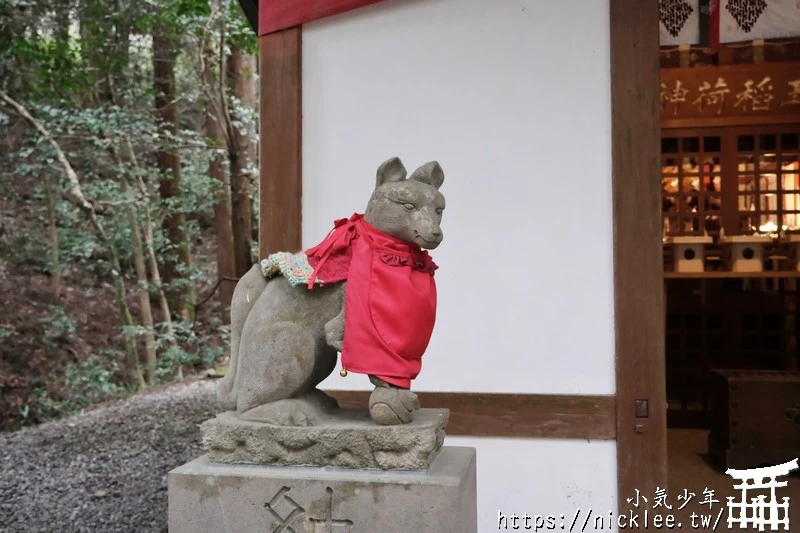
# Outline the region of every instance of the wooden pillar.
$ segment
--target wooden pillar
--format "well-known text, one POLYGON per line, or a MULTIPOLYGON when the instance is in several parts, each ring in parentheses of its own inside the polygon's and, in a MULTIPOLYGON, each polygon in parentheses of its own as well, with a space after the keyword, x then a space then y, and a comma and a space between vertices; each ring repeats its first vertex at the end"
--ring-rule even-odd
POLYGON ((301 248, 302 212, 302 151, 301 118, 302 101, 301 68, 302 47, 301 42, 301 27, 298 26, 259 37, 260 65, 260 139, 259 242, 260 258, 277 251, 297 251, 301 248))
POLYGON ((612 184, 616 347, 618 504, 620 513, 627 513, 630 508, 626 498, 635 497, 636 491, 652 495, 657 488, 666 489, 667 467, 664 298, 660 175, 659 24, 658 3, 635 0, 610 0, 612 140, 612 184))

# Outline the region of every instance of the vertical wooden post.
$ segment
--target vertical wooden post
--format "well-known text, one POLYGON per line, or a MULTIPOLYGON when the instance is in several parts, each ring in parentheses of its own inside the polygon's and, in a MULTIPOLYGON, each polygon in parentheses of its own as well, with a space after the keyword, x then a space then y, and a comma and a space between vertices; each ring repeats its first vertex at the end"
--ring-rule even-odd
POLYGON ((626 499, 635 496, 637 490, 651 498, 657 488, 666 489, 667 473, 665 350, 660 168, 659 57, 658 3, 635 0, 610 0, 612 140, 612 166, 616 351, 618 501, 620 513, 626 513, 631 508, 626 499))
POLYGON ((260 139, 259 244, 260 258, 277 251, 297 251, 301 248, 302 208, 302 160, 301 112, 302 104, 301 65, 302 50, 300 26, 259 37, 260 61, 260 139))
MULTIPOLYGON (((738 167, 737 135, 729 130, 724 130, 720 132, 721 140, 720 166, 721 170, 721 208, 722 228, 726 236, 739 234, 740 228, 739 214, 738 167)), ((727 265, 729 259, 725 256, 723 264, 727 265)))

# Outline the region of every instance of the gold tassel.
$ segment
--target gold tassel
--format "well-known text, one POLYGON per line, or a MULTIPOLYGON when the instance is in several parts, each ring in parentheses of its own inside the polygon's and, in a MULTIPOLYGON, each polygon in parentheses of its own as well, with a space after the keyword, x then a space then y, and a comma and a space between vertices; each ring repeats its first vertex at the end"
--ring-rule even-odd
POLYGON ((683 68, 691 66, 691 45, 679 45, 679 66, 683 68))
POLYGON ((764 47, 765 41, 762 39, 757 39, 752 42, 753 50, 753 64, 760 64, 764 62, 764 47))

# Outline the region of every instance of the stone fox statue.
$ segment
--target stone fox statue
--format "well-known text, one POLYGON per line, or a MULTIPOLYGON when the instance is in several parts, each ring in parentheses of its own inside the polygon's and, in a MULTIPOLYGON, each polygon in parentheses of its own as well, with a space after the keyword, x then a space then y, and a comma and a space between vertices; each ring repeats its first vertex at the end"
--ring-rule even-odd
POLYGON ((439 190, 445 178, 439 163, 431 161, 415 170, 409 178, 399 157, 384 162, 377 170, 377 182, 364 214, 337 221, 329 236, 317 246, 300 253, 277 252, 252 268, 237 284, 231 304, 231 357, 229 371, 219 384, 218 397, 221 408, 234 412, 242 419, 281 425, 314 425, 331 415, 338 406, 335 400, 316 388, 336 367, 338 351, 342 353, 342 375, 352 372, 368 375, 375 388, 368 400, 371 419, 381 425, 409 423, 419 405, 418 397, 408 389, 420 370, 422 354, 426 349, 432 333, 436 310, 435 265, 425 249, 433 250, 442 242, 441 220, 446 201, 439 190))

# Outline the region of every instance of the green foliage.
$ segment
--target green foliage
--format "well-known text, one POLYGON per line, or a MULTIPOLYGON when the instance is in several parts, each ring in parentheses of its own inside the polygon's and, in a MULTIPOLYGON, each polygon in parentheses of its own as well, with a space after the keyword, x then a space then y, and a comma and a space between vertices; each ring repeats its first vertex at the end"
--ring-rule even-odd
POLYGON ((227 4, 228 12, 228 33, 230 42, 237 45, 249 54, 257 54, 258 50, 258 43, 257 38, 252 30, 246 17, 237 0, 228 0, 227 4))
POLYGON ((42 320, 43 325, 45 325, 44 334, 44 338, 45 342, 52 346, 56 346, 61 342, 68 341, 76 334, 76 324, 73 318, 60 306, 51 306, 51 312, 49 316, 42 320))
MULTIPOLYGON (((83 344, 80 314, 53 295, 38 304, 30 322, 20 327, 0 311, 0 350, 9 355, 11 377, 24 377, 14 402, 7 400, 10 388, 0 378, 0 419, 8 415, 28 424, 56 417, 128 392, 128 375, 123 368, 124 339, 132 337, 142 347, 145 330, 133 291, 143 285, 152 294, 158 353, 158 381, 163 382, 216 364, 228 351, 229 329, 204 317, 197 322, 174 322, 175 335, 169 338, 152 278, 140 283, 135 273, 130 209, 143 237, 149 219, 157 265, 181 264, 163 225, 170 214, 183 213, 190 245, 205 243, 214 226, 214 205, 222 191, 220 182, 208 175, 211 158, 227 159, 227 147, 212 146, 201 133, 210 101, 224 86, 233 130, 252 133, 256 128, 255 112, 233 96, 218 62, 235 46, 249 53, 257 52, 257 40, 236 0, 122 0, 112 5, 102 0, 5 0, 0 3, 0 88, 25 107, 52 137, 45 137, 0 100, 0 174, 0 276, 7 270, 33 278, 58 274, 64 285, 77 289, 83 306, 114 294, 113 279, 123 279, 135 324, 123 327, 114 305, 114 316, 99 317, 108 327, 103 339, 120 344, 107 349, 83 344), (175 132, 161 126, 154 111, 153 32, 162 32, 175 60, 176 105, 180 122, 175 132), (71 185, 51 141, 56 142, 79 177, 82 192, 94 207, 109 240, 104 240, 70 196, 71 185), (181 185, 177 195, 164 199, 160 194, 164 178, 159 169, 159 153, 177 154, 180 163, 181 185), (211 80, 201 72, 208 51, 212 56, 211 80), (25 349, 10 348, 12 340, 25 349), (42 375, 28 376, 32 367, 42 375), (26 345, 18 338, 32 336, 26 345)), ((196 261, 163 287, 170 294, 179 294, 182 286, 210 286, 217 277, 211 261, 196 261)), ((38 295, 45 291, 46 281, 31 292, 38 295)))
POLYGON ((26 92, 41 97, 55 99, 72 92, 83 92, 89 88, 91 80, 87 78, 80 66, 81 61, 80 54, 74 43, 57 41, 51 38, 47 38, 34 40, 23 37, 12 44, 14 53, 19 61, 32 65, 31 75, 26 86, 26 92))
POLYGON ((100 354, 91 356, 82 362, 68 364, 61 378, 64 392, 61 396, 52 394, 46 387, 40 386, 33 390, 31 402, 23 406, 21 414, 26 420, 34 416, 29 422, 36 423, 67 416, 95 404, 122 397, 131 391, 118 383, 119 366, 115 361, 120 357, 117 351, 105 351, 100 354))
POLYGON ((168 382, 174 379, 183 369, 196 367, 207 368, 212 367, 223 358, 229 349, 230 337, 229 327, 217 324, 214 332, 221 337, 221 344, 213 344, 207 335, 198 335, 191 323, 179 321, 176 325, 176 336, 180 344, 169 344, 172 340, 166 335, 160 335, 158 342, 166 348, 158 359, 156 376, 159 382, 168 382))
MULTIPOLYGON (((10 337, 15 333, 14 329, 8 328, 5 326, 0 326, 0 341, 1 341, 10 337)), ((2 379, 0 379, 0 387, 2 387, 2 379)), ((1 375, 0 375, 1 378, 3 376, 1 375)))
POLYGON ((126 389, 115 383, 115 377, 119 372, 117 361, 119 357, 117 352, 113 351, 97 356, 93 356, 81 363, 68 365, 65 372, 65 385, 69 393, 68 397, 71 404, 83 407, 104 401, 124 393, 126 389))

